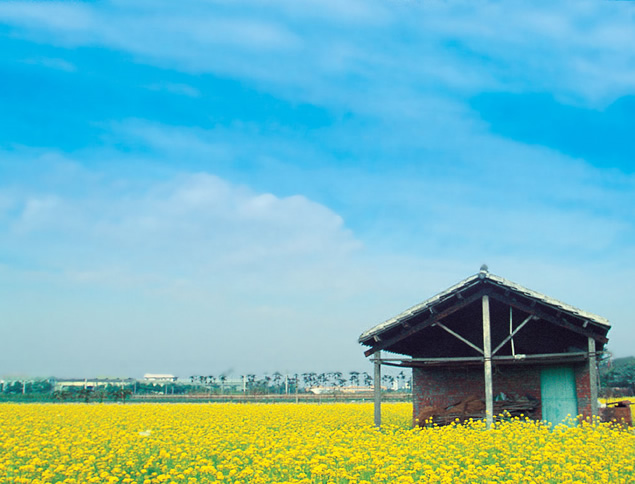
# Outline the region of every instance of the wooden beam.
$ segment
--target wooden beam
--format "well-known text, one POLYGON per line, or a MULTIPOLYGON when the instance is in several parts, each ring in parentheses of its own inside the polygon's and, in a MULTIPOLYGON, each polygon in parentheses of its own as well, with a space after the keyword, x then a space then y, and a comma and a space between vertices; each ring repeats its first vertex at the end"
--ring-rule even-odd
POLYGON ((482 314, 483 336, 484 371, 485 389, 486 417, 486 427, 488 430, 492 428, 493 422, 493 395, 492 372, 492 363, 490 323, 490 318, 489 295, 482 295, 482 314))
POLYGON ((440 327, 450 334, 452 335, 461 341, 465 343, 480 353, 483 354, 483 350, 468 340, 452 330, 440 322, 436 322, 435 325, 440 327))
POLYGON ((573 358, 577 358, 581 357, 584 359, 588 358, 587 352, 569 352, 565 353, 555 353, 533 354, 520 355, 518 354, 515 356, 507 355, 492 357, 493 361, 516 360, 531 360, 544 359, 573 358))
POLYGON ((590 394, 591 404, 591 411, 593 422, 598 417, 598 382, 597 371, 596 348, 595 341, 592 337, 588 337, 588 355, 589 377, 590 394))
MULTIPOLYGON (((447 357, 431 358, 381 358, 381 364, 404 367, 410 367, 419 364, 419 366, 440 364, 440 365, 456 363, 466 364, 469 363, 484 363, 484 358, 479 356, 477 357, 457 357, 451 358, 447 357)), ((517 362, 530 361, 539 362, 542 360, 556 360, 560 361, 581 360, 585 360, 589 358, 588 352, 584 351, 582 352, 560 353, 532 354, 511 356, 512 355, 492 356, 492 363, 517 362)))
POLYGON ((422 322, 413 325, 408 329, 391 338, 381 341, 363 353, 368 357, 378 351, 383 350, 413 335, 439 321, 472 303, 480 299, 483 295, 483 291, 480 291, 475 294, 462 300, 458 303, 453 305, 445 310, 430 316, 422 322))
POLYGON ((373 380, 374 388, 374 423, 376 428, 379 429, 381 428, 381 351, 375 352, 374 362, 374 382, 373 380))
POLYGON ((501 348, 517 334, 519 330, 523 327, 535 316, 531 315, 530 315, 508 336, 492 351, 492 355, 496 354, 501 348))
MULTIPOLYGON (((543 359, 558 358, 562 357, 567 358, 582 357, 587 360, 589 356, 587 351, 576 351, 578 352, 554 353, 526 354, 518 354, 515 356, 510 355, 496 356, 492 356, 492 361, 519 360, 543 359)), ((441 357, 421 358, 417 357, 407 358, 381 358, 382 365, 389 362, 467 362, 471 361, 482 362, 484 357, 478 356, 474 356, 472 357, 441 357)))
POLYGON ((607 338, 598 334, 583 328, 563 319, 559 319, 543 310, 537 307, 520 302, 514 298, 506 298, 493 292, 490 293, 490 297, 505 304, 509 304, 515 308, 539 317, 541 319, 587 337, 591 337, 595 340, 604 344, 608 342, 607 338))
POLYGON ((406 363, 411 362, 458 362, 473 361, 482 362, 483 358, 479 356, 477 357, 447 357, 425 358, 419 358, 415 357, 411 358, 381 358, 381 363, 396 362, 402 362, 406 363))

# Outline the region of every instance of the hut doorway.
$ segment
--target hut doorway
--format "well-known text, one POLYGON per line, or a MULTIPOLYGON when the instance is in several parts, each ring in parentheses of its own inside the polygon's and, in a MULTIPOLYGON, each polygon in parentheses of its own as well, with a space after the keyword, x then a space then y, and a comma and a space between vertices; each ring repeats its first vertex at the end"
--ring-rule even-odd
POLYGON ((541 390, 542 412, 542 419, 550 422, 554 424, 558 424, 564 421, 568 417, 575 418, 578 413, 575 376, 574 370, 572 366, 567 365, 565 366, 552 366, 546 367, 541 370, 541 390))

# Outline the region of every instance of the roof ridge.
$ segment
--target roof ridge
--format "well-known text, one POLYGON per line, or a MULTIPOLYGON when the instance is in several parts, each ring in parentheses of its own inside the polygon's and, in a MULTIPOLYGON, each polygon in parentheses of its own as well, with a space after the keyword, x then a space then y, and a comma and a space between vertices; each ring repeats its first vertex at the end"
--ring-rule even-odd
POLYGON ((422 311, 458 291, 470 287, 473 282, 481 281, 486 279, 494 283, 508 288, 512 290, 541 301, 545 304, 556 307, 562 310, 580 317, 594 322, 599 325, 610 327, 610 323, 607 319, 590 312, 585 311, 539 292, 526 287, 504 278, 491 273, 486 268, 482 268, 479 272, 466 278, 435 295, 403 311, 397 315, 377 325, 362 333, 359 337, 360 343, 381 332, 394 326, 405 318, 422 311))

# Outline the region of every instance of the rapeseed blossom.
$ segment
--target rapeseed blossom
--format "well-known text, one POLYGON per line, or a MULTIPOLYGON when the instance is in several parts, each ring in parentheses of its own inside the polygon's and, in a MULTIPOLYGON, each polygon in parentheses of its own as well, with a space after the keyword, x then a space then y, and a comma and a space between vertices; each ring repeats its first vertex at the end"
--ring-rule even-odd
POLYGON ((372 426, 372 404, 166 404, 110 405, 90 404, 0 404, 0 483, 127 483, 151 484, 202 483, 320 483, 324 484, 419 483, 635 483, 635 437, 631 431, 617 429, 605 424, 551 427, 540 423, 515 419, 497 423, 494 429, 486 431, 482 422, 427 429, 410 429, 412 406, 407 404, 384 404, 383 409, 385 424, 380 432, 372 426))

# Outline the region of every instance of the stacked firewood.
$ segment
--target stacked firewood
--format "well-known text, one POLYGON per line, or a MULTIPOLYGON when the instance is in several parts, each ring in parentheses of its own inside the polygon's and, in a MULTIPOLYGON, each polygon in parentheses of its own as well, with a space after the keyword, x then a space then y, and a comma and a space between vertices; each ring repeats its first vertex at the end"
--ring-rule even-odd
MULTIPOLYGON (((439 425, 447 425, 453 422, 464 422, 471 419, 481 419, 485 418, 485 403, 483 399, 475 395, 471 395, 458 402, 446 407, 427 406, 422 408, 416 419, 416 424, 420 426, 439 425)), ((536 418, 540 405, 538 400, 530 396, 507 395, 499 394, 494 404, 494 415, 498 418, 505 418, 525 416, 531 418, 536 418)))

